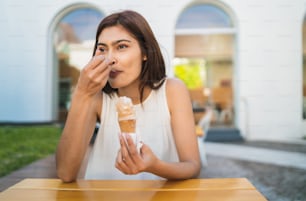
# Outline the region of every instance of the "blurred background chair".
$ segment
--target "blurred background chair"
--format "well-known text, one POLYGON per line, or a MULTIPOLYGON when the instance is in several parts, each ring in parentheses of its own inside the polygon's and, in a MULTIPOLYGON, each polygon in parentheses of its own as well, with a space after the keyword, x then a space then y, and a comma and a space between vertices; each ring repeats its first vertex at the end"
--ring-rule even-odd
POLYGON ((198 141, 199 150, 200 150, 201 165, 204 167, 208 165, 206 154, 205 143, 204 141, 208 130, 210 125, 211 117, 212 119, 213 112, 211 108, 206 108, 206 110, 204 114, 197 124, 196 126, 197 130, 202 129, 199 131, 197 131, 198 141), (201 131, 203 132, 200 132, 201 131))

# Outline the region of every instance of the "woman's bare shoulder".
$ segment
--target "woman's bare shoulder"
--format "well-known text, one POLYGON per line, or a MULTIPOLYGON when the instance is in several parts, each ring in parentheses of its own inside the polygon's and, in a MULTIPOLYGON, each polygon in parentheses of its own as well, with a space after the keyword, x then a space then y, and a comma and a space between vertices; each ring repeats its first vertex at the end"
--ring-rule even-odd
POLYGON ((166 86, 167 94, 186 92, 187 90, 187 88, 185 84, 180 79, 176 78, 169 78, 168 77, 166 86))
POLYGON ((180 80, 176 78, 168 78, 167 80, 166 89, 167 99, 170 110, 175 108, 177 105, 181 105, 189 102, 190 100, 189 92, 185 84, 180 80))

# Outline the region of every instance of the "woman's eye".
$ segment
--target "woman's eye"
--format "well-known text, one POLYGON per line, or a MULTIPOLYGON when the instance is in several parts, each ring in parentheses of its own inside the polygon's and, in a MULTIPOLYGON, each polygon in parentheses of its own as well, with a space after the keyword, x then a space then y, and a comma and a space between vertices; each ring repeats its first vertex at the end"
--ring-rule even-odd
POLYGON ((100 45, 98 45, 97 50, 98 51, 102 53, 106 51, 106 48, 104 46, 100 45))
POLYGON ((118 47, 118 49, 122 49, 127 48, 127 45, 123 44, 120 44, 118 47))
POLYGON ((101 47, 99 47, 96 49, 102 53, 106 51, 105 48, 101 47))

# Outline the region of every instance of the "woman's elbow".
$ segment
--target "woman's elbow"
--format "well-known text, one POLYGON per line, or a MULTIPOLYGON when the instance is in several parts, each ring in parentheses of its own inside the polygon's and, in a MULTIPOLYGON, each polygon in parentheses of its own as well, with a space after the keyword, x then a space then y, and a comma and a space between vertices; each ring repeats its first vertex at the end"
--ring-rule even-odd
POLYGON ((60 169, 62 168, 57 168, 57 177, 62 180, 62 182, 66 183, 70 183, 75 181, 76 180, 76 176, 75 175, 71 173, 71 171, 60 169))
POLYGON ((191 178, 198 178, 200 174, 201 170, 201 165, 200 161, 194 161, 193 163, 194 169, 193 174, 191 178))
POLYGON ((77 179, 75 177, 68 175, 64 175, 59 173, 57 174, 59 179, 63 182, 66 183, 70 183, 75 181, 77 179))

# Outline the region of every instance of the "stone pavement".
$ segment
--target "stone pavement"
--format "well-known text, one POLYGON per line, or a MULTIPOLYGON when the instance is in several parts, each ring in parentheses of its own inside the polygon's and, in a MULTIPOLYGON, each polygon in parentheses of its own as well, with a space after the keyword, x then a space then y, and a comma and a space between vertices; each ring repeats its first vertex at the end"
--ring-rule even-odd
MULTIPOLYGON (((306 170, 306 153, 293 152, 278 150, 274 150, 265 148, 251 147, 246 146, 242 147, 235 144, 214 143, 210 142, 206 142, 206 148, 207 154, 217 156, 242 160, 256 162, 269 164, 273 164, 279 166, 297 168, 306 170)), ((306 143, 304 146, 306 147, 306 143)))
POLYGON ((302 140, 294 143, 254 141, 223 143, 206 142, 205 147, 207 155, 208 166, 202 169, 200 177, 203 178, 228 177, 244 177, 250 180, 255 187, 269 200, 274 201, 302 201, 306 200, 306 141, 302 140))
MULTIPOLYGON (((268 200, 291 201, 306 200, 306 142, 302 141, 299 143, 276 143, 268 142, 260 143, 256 142, 228 143, 205 142, 205 150, 207 154, 208 166, 202 168, 201 173, 199 177, 204 178, 227 177, 246 177, 254 184, 257 189, 266 196, 268 200)), ((56 178, 55 167, 55 163, 54 154, 35 162, 0 179, 0 192, 25 178, 56 178)))
POLYGON ((50 155, 50 156, 32 163, 32 164, 13 172, 10 174, 1 178, 0 179, 0 192, 26 178, 54 178, 56 177, 55 168, 55 159, 54 155, 50 155))

